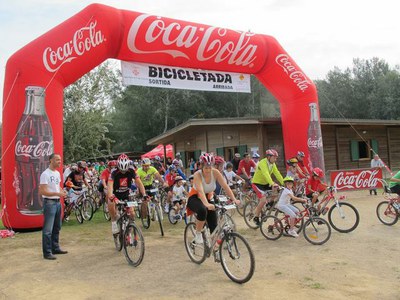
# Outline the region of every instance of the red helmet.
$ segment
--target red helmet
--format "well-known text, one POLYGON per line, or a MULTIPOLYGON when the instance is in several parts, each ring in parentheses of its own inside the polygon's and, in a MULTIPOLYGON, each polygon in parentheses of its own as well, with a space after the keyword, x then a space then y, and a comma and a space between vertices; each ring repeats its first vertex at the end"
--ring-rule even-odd
POLYGON ((323 170, 317 167, 312 170, 313 174, 321 178, 324 177, 324 173, 323 170))
POLYGON ((273 149, 269 149, 267 150, 266 151, 266 155, 269 156, 273 156, 277 157, 279 156, 277 151, 273 149))
POLYGON ((123 172, 128 170, 130 161, 127 155, 123 153, 119 156, 117 161, 118 169, 123 172))
POLYGON ((216 156, 215 159, 215 164, 217 165, 224 164, 225 162, 224 158, 220 156, 216 156))
POLYGON ((107 163, 108 167, 116 167, 117 165, 117 161, 116 160, 112 160, 107 163))
POLYGON ((205 153, 201 155, 199 159, 201 164, 206 165, 210 165, 210 166, 215 164, 215 159, 213 155, 208 153, 205 153))

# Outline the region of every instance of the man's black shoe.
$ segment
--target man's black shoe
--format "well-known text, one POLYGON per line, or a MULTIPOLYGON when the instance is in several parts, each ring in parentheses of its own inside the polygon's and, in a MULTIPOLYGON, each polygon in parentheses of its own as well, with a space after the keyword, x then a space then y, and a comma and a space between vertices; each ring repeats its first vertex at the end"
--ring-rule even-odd
POLYGON ((56 250, 51 253, 55 254, 67 254, 68 252, 69 251, 65 251, 60 249, 61 250, 56 250))
POLYGON ((57 259, 54 255, 50 254, 51 255, 46 255, 45 254, 44 259, 52 260, 56 260, 57 259))

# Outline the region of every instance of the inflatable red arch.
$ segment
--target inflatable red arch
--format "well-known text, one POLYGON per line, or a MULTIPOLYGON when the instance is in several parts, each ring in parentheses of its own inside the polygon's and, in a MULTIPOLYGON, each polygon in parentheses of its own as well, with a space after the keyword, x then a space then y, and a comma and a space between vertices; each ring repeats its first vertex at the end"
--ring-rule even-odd
POLYGON ((109 58, 130 61, 221 71, 254 74, 276 98, 280 104, 286 157, 292 156, 299 150, 305 151, 307 161, 315 166, 324 167, 317 95, 315 86, 274 38, 269 36, 231 30, 118 9, 93 3, 77 14, 22 48, 9 59, 6 68, 3 100, 2 185, 3 224, 8 228, 25 229, 42 227, 41 201, 38 196, 39 175, 48 165, 48 155, 52 152, 63 153, 63 89, 109 58))

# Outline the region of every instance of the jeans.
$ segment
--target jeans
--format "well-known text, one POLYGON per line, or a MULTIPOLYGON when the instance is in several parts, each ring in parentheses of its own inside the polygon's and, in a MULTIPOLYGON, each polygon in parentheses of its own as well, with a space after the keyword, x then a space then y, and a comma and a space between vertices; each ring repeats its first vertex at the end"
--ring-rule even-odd
POLYGON ((44 218, 44 222, 42 232, 42 247, 44 256, 48 256, 52 254, 52 251, 60 250, 59 243, 59 232, 61 228, 61 207, 60 200, 44 199, 43 212, 44 218))

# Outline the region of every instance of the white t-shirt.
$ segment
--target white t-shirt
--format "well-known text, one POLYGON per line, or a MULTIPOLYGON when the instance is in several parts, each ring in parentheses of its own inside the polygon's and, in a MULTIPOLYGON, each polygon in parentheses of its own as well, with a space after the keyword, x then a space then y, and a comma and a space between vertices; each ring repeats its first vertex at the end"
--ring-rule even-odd
POLYGON ((289 196, 292 195, 293 195, 293 191, 285 187, 281 194, 281 195, 278 201, 277 206, 282 206, 290 204, 291 197, 289 196))
POLYGON ((233 170, 229 172, 226 170, 224 170, 225 179, 227 179, 227 182, 229 186, 232 186, 234 182, 233 179, 234 178, 236 177, 236 173, 233 170))
MULTIPOLYGON (((58 170, 52 171, 52 170, 48 168, 41 174, 40 179, 40 184, 44 184, 48 186, 47 187, 48 191, 53 192, 60 192, 60 184, 61 180, 59 171, 58 170)), ((54 196, 50 197, 42 195, 43 198, 58 199, 60 198, 56 196, 54 196)))
POLYGON ((181 186, 174 185, 173 190, 173 201, 177 201, 182 200, 183 197, 185 197, 184 190, 185 192, 185 189, 183 185, 181 186))

